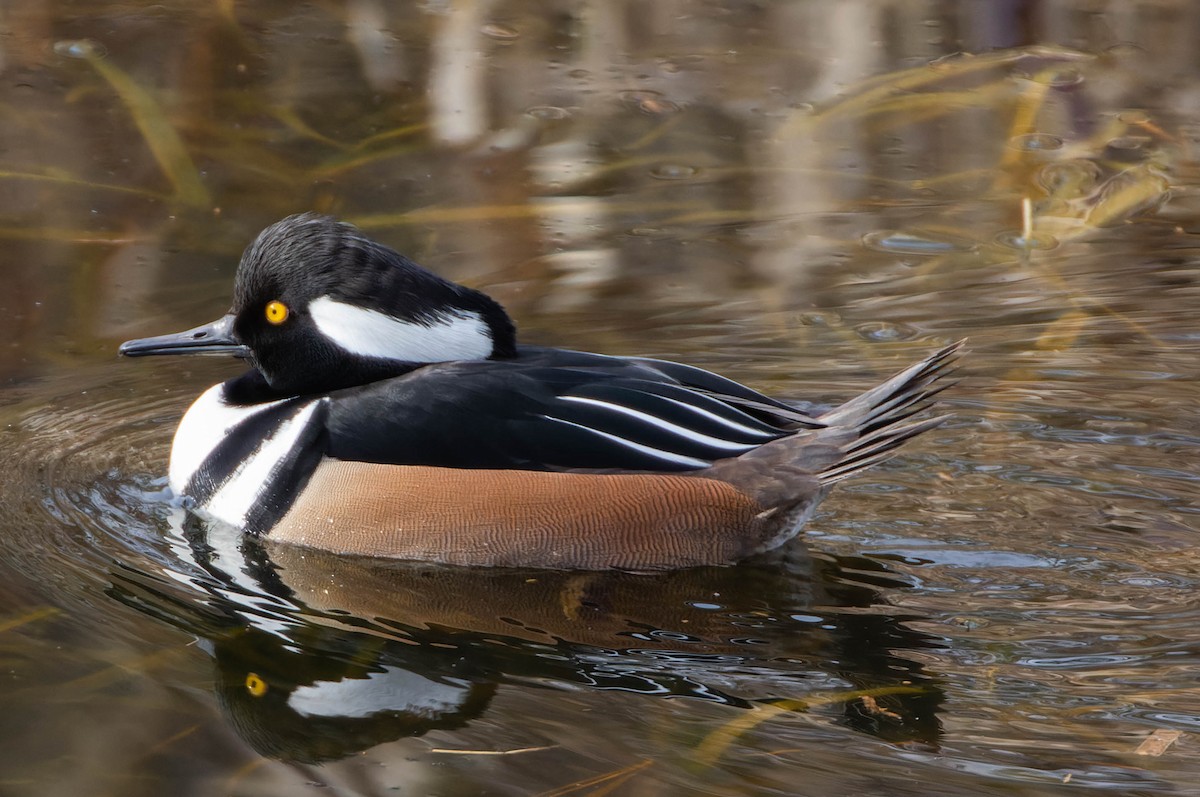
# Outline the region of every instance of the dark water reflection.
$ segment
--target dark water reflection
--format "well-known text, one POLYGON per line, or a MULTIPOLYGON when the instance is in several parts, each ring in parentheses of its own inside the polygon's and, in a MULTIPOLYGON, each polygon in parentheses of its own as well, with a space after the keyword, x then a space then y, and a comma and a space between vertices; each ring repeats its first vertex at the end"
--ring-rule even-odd
POLYGON ((872 561, 821 562, 814 575, 811 561, 773 563, 770 567, 699 569, 650 578, 633 574, 493 572, 350 560, 282 547, 266 552, 249 545, 231 546, 222 556, 198 528, 190 536, 205 575, 190 579, 194 590, 180 591, 176 581, 128 571, 114 574, 111 595, 202 638, 215 659, 222 707, 242 736, 263 755, 307 763, 338 759, 380 743, 441 728, 459 728, 484 713, 499 685, 610 690, 654 696, 690 697, 744 708, 839 689, 846 694, 834 700, 844 724, 894 741, 917 740, 936 745, 939 687, 903 651, 931 646, 927 635, 907 629, 881 607, 878 590, 848 581, 847 567, 879 568, 872 561))
POLYGON ((290 794, 318 782, 338 793, 831 794, 1197 793, 1200 655, 1197 380, 1200 229, 1195 152, 1200 136, 1196 9, 1188 2, 938 4, 907 3, 504 2, 289 4, 220 1, 207 4, 33 3, 0 17, 0 337, 0 518, 0 794, 290 794), (490 291, 512 309, 527 341, 693 361, 790 399, 841 399, 940 344, 970 335, 968 376, 946 399, 957 417, 892 463, 838 489, 804 539, 765 562, 660 576, 468 572, 344 561, 199 537, 168 503, 163 476, 172 427, 192 396, 232 372, 226 362, 117 363, 119 340, 187 327, 223 312, 239 250, 265 224, 304 208, 337 213, 444 274, 490 291))

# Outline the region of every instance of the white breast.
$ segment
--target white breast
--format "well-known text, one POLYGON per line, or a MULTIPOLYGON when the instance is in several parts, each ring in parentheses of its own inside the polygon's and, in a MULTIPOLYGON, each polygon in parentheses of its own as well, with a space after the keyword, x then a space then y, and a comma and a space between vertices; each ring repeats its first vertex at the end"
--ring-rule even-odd
MULTIPOLYGON (((238 464, 230 476, 208 500, 192 508, 200 515, 244 529, 250 512, 263 497, 270 480, 278 471, 304 432, 323 399, 316 399, 300 404, 238 464)), ((221 384, 203 393, 184 416, 175 435, 169 471, 169 484, 178 496, 186 496, 186 487, 193 476, 202 470, 218 445, 230 435, 245 433, 239 426, 252 417, 282 403, 278 401, 249 406, 238 406, 225 403, 221 384)))
POLYGON ((182 495, 184 487, 212 452, 239 423, 280 403, 279 401, 247 406, 237 406, 226 404, 223 400, 223 384, 217 384, 208 389, 196 399, 183 417, 173 439, 168 476, 171 489, 178 495, 182 495))

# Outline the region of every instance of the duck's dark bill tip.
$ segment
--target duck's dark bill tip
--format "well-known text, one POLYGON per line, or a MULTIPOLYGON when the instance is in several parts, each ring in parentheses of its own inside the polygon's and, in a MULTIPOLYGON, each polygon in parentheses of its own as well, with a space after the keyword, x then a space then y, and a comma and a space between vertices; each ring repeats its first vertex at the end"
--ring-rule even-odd
POLYGON ((131 357, 159 355, 194 354, 218 354, 245 358, 249 353, 248 349, 232 337, 233 315, 228 315, 215 322, 199 326, 183 332, 127 341, 121 344, 118 350, 120 355, 131 357))

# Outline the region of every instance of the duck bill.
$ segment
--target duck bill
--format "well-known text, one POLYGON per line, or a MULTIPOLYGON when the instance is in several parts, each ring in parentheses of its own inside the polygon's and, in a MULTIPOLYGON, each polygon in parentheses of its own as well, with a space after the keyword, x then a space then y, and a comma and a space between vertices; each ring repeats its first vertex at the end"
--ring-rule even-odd
POLYGON ((233 330, 234 314, 229 314, 214 322, 199 326, 183 332, 127 341, 119 346, 119 354, 131 357, 158 355, 197 354, 221 354, 244 358, 249 355, 249 350, 234 337, 233 330))

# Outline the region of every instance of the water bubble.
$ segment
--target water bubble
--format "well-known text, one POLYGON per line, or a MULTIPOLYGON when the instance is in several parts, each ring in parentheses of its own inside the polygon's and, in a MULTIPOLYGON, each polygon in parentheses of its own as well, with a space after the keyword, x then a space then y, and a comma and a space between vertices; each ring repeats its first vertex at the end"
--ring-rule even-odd
POLYGON ((797 314, 796 318, 796 322, 805 326, 813 326, 828 327, 836 323, 840 320, 836 313, 828 313, 817 311, 807 311, 797 314))
POLYGON ((516 40, 520 35, 519 31, 514 27, 498 23, 489 23, 484 25, 481 29, 483 35, 494 40, 507 43, 516 40))
POLYGON ((640 104, 639 109, 648 114, 666 114, 673 113, 679 109, 679 105, 667 100, 655 99, 657 100, 649 100, 640 104))
POLYGON ((1008 144, 1011 148, 1028 151, 1047 151, 1059 149, 1063 146, 1063 141, 1060 137, 1049 134, 1039 133, 1028 134, 1015 136, 1009 139, 1008 144))
POLYGON ((1058 246, 1058 240, 1048 234, 1035 233, 1028 239, 1024 237, 1020 231, 1016 230, 1000 232, 993 240, 1001 246, 1022 251, 1031 250, 1047 250, 1058 246))
POLYGON ((855 332, 865 339, 875 342, 889 342, 911 340, 919 336, 919 331, 908 325, 881 321, 862 324, 855 327, 855 332))
POLYGON ((1045 80, 1048 85, 1053 88, 1062 89, 1071 88, 1080 84, 1085 80, 1084 74, 1074 67, 1066 67, 1051 73, 1045 80))
POLYGON ((570 116, 570 112, 566 109, 555 106, 536 106, 528 109, 524 112, 529 116, 544 121, 550 121, 566 119, 570 116))
POLYGON ((1163 578, 1159 578, 1151 576, 1136 576, 1120 579, 1121 583, 1141 587, 1155 587, 1172 586, 1171 581, 1163 578))
POLYGON ((677 104, 664 98, 659 92, 647 90, 631 90, 620 93, 623 102, 641 112, 652 115, 663 115, 676 112, 680 109, 677 104))
POLYGON ((1133 43, 1123 42, 1111 46, 1105 50, 1105 54, 1119 60, 1123 59, 1140 58, 1144 57, 1147 53, 1146 49, 1133 43))
POLYGON ((55 54, 64 57, 79 59, 85 59, 93 57, 103 57, 106 53, 105 48, 97 42, 85 39, 77 40, 62 40, 55 43, 52 48, 55 54))
POLYGON ((1144 125, 1150 122, 1150 117, 1144 110, 1134 110, 1121 111, 1117 116, 1118 121, 1124 124, 1136 126, 1139 125, 1144 125))
POLYGON ((678 180, 687 179, 697 174, 699 170, 695 167, 682 164, 670 163, 665 163, 657 166, 649 172, 651 177, 661 180, 678 180))
POLYGON ((953 252, 966 252, 974 248, 974 244, 970 241, 958 239, 949 236, 931 235, 890 230, 881 230, 866 234, 862 238, 863 246, 873 250, 897 254, 938 255, 953 252))
POLYGON ((652 630, 650 635, 655 638, 672 640, 674 641, 695 642, 699 641, 699 639, 687 633, 660 629, 652 630))

